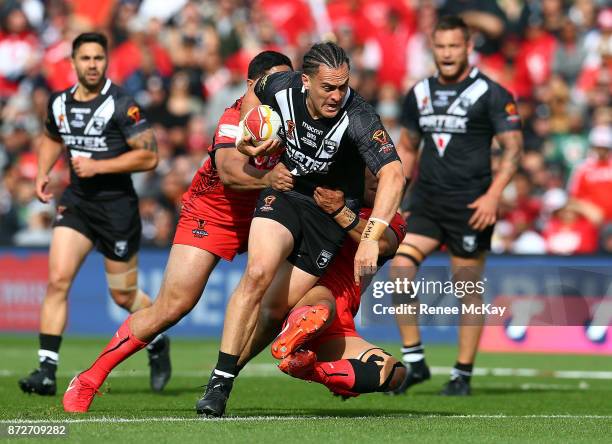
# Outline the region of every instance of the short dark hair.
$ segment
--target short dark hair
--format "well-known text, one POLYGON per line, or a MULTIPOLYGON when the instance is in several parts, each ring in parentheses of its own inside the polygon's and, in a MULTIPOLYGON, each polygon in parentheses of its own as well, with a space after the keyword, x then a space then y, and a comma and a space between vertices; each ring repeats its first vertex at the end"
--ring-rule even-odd
POLYGON ((96 43, 103 47, 105 53, 109 52, 108 51, 108 42, 107 38, 104 34, 95 32, 87 32, 79 35, 75 38, 72 44, 72 57, 74 57, 76 53, 80 46, 86 43, 96 43))
POLYGON ((332 42, 324 42, 313 45, 308 52, 304 55, 303 60, 302 71, 307 75, 312 75, 317 73, 321 64, 322 64, 331 68, 340 68, 345 62, 350 70, 350 62, 348 57, 343 48, 332 42))
POLYGON ((469 40, 470 36, 470 32, 468 26, 462 18, 458 16, 447 15, 442 17, 438 22, 435 27, 433 33, 440 31, 452 30, 459 29, 463 32, 465 40, 469 40))
POLYGON ((276 66, 285 65, 289 66, 291 70, 293 70, 292 61, 285 55, 275 51, 263 51, 254 57, 249 64, 248 69, 248 79, 255 80, 264 75, 267 71, 276 66))

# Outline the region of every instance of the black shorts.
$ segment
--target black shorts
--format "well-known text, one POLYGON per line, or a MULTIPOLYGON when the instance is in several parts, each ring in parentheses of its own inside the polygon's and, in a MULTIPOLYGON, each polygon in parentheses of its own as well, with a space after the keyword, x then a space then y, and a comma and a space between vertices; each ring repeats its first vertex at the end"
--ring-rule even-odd
POLYGON ((58 204, 54 227, 62 226, 72 228, 89 238, 96 247, 106 258, 117 261, 126 262, 139 250, 142 229, 138 205, 138 198, 134 195, 129 195, 110 200, 91 201, 78 196, 68 188, 62 196, 58 204))
POLYGON ((294 237, 294 247, 287 260, 298 268, 314 276, 321 276, 325 271, 340 248, 346 235, 345 231, 328 215, 321 210, 312 199, 291 192, 287 193, 281 192, 269 188, 263 190, 257 203, 254 216, 275 220, 287 228, 294 237))
POLYGON ((494 226, 490 226, 482 231, 477 231, 471 228, 468 223, 474 211, 466 206, 482 195, 478 193, 468 193, 450 197, 446 195, 436 195, 415 189, 411 194, 410 202, 407 209, 411 212, 407 219, 406 232, 421 235, 435 239, 446 245, 452 255, 464 258, 476 258, 484 251, 490 250, 491 240, 494 226))

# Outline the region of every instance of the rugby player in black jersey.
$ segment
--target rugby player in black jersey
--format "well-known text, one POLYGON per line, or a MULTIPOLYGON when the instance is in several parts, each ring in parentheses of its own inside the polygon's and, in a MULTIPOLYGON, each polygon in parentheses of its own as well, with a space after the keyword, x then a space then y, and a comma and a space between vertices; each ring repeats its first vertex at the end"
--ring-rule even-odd
MULTIPOLYGON (((49 172, 66 147, 70 163, 70 182, 58 203, 49 255, 49 280, 41 311, 40 331, 39 368, 18 382, 24 392, 50 396, 56 393, 56 372, 62 335, 66 325, 68 309, 67 300, 70 287, 87 254, 95 247, 103 254, 107 281, 111 296, 118 305, 130 312, 151 305, 151 300, 138 286, 138 252, 141 234, 141 223, 138 208, 138 201, 129 173, 154 169, 158 161, 157 146, 153 131, 133 98, 105 77, 108 61, 107 38, 100 33, 84 33, 73 41, 72 62, 79 82, 69 89, 52 94, 50 98, 44 136, 39 155, 36 194, 42 202, 49 203, 53 196, 46 188, 49 180, 49 172)), ((167 337, 160 336, 148 347, 151 370, 151 388, 156 391, 162 390, 170 377, 169 342, 167 337)))
MULTIPOLYGON (((421 262, 444 243, 450 253, 453 278, 457 281, 480 281, 489 247, 501 193, 517 169, 523 145, 519 116, 513 99, 508 91, 469 65, 468 57, 473 47, 466 24, 460 18, 451 16, 440 19, 433 33, 433 52, 438 71, 436 75, 418 82, 406 96, 402 111, 402 128, 398 146, 406 177, 411 175, 421 142, 423 147, 418 167, 418 177, 412 188, 408 202, 407 234, 392 264, 392 278, 413 279, 421 262), (504 151, 500 168, 493 179, 491 171, 491 143, 494 135, 504 151)), ((451 378, 442 391, 443 395, 469 395, 470 379, 484 320, 480 315, 465 315, 460 319, 458 360, 451 373, 451 378)), ((407 378, 397 392, 403 392, 412 385, 430 378, 430 372, 425 362, 416 315, 398 315, 397 319, 403 343, 403 360, 409 369, 407 378)), ((462 304, 480 304, 483 298, 476 292, 471 292, 462 299, 462 304)), ((395 296, 396 303, 415 301, 405 294, 395 296)))
MULTIPOLYGON (((349 61, 343 49, 332 43, 315 44, 305 55, 302 72, 278 73, 263 77, 245 97, 241 110, 242 115, 261 103, 272 106, 281 116, 283 124, 282 138, 286 147, 281 160, 294 176, 294 189, 283 193, 267 188, 261 193, 250 229, 247 268, 227 307, 218 361, 203 397, 196 405, 197 413, 220 417, 224 412, 234 379, 239 371, 238 360, 255 328, 278 333, 271 325, 281 324, 288 312, 318 280, 332 260, 352 226, 345 231, 315 203, 313 194, 318 185, 343 190, 349 208, 357 214, 363 196, 365 166, 377 177, 379 182, 373 209, 355 257, 355 281, 359 281, 360 272, 375 270, 378 257, 378 240, 397 210, 404 183, 401 165, 394 146, 372 107, 354 91, 349 88, 349 61)), ((279 149, 279 141, 269 141, 256 148, 248 138, 237 141, 237 148, 246 155, 254 156, 279 149)), ((259 338, 264 346, 269 342, 259 338)))

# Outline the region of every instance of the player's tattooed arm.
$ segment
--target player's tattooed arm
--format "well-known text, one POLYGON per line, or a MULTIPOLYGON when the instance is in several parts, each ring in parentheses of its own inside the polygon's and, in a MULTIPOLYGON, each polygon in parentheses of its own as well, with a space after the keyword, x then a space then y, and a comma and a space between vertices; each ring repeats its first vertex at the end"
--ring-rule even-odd
POLYGON ((82 178, 86 178, 101 174, 109 174, 128 173, 155 169, 158 163, 157 143, 152 129, 148 129, 128 139, 127 143, 131 150, 113 158, 99 160, 82 157, 72 157, 71 162, 74 170, 77 175, 82 178))
POLYGON ((500 194, 508 184, 518 169, 523 151, 523 138, 521 130, 513 130, 499 133, 496 137, 503 150, 500 166, 494 181, 491 186, 490 191, 500 194))
POLYGON ((513 130, 500 133, 496 136, 503 150, 503 153, 499 169, 491 185, 485 194, 467 206, 475 210, 469 221, 470 226, 476 230, 482 231, 489 226, 494 224, 497 219, 497 210, 502 192, 511 180, 518 168, 523 150, 523 138, 520 130, 513 130))
POLYGON ((149 151, 153 153, 157 153, 158 151, 157 141, 156 140, 155 135, 152 129, 148 129, 132 137, 127 140, 128 146, 133 150, 142 150, 149 151))

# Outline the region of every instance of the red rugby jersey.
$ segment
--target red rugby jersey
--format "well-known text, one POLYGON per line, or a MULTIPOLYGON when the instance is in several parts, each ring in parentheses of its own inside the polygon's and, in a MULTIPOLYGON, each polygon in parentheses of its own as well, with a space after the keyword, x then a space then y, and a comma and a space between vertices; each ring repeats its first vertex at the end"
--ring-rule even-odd
MULTIPOLYGON (((195 175, 189 188, 182 197, 183 210, 219 225, 234 225, 241 227, 248 226, 252 218, 256 202, 261 190, 243 191, 237 191, 223 185, 216 169, 214 159, 216 149, 234 149, 236 138, 239 132, 240 109, 243 98, 239 98, 231 107, 227 108, 219 120, 214 136, 212 145, 208 147, 209 157, 195 175)), ((249 163, 259 169, 270 170, 277 164, 280 158, 280 153, 272 156, 261 156, 257 158, 250 158, 249 163)))

